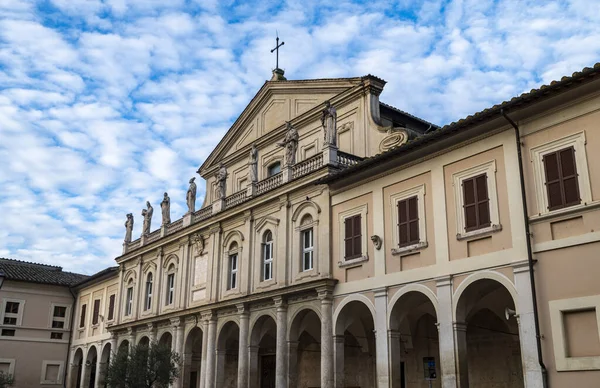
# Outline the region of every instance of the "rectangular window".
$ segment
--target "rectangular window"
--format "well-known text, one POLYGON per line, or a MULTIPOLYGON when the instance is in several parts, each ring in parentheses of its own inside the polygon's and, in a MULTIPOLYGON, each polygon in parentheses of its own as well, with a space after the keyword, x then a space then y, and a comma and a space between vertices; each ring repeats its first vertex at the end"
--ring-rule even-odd
POLYGON ((570 206, 576 205, 581 203, 575 157, 575 148, 572 146, 543 156, 543 163, 545 172, 547 197, 548 197, 548 210, 554 210, 570 206))
POLYGON ((80 322, 79 327, 82 328, 85 326, 86 313, 87 305, 85 304, 84 303, 81 307, 80 322))
POLYGON ((419 232, 418 196, 414 196, 397 202, 398 212, 399 247, 402 247, 419 243, 420 239, 419 232))
POLYGON ((234 289, 238 286, 237 285, 238 255, 237 254, 233 254, 229 256, 229 276, 228 289, 234 289))
POLYGON ((174 298, 174 286, 175 274, 172 273, 167 276, 167 297, 166 302, 167 300, 167 305, 169 305, 173 304, 174 298))
POLYGON ((18 321, 20 303, 13 301, 6 301, 4 314, 3 325, 17 325, 18 321))
POLYGON ((1 336, 15 336, 15 329, 2 329, 1 334, 1 336))
POLYGON ((344 220, 345 226, 345 254, 344 256, 346 260, 350 259, 359 258, 362 256, 362 238, 361 229, 362 215, 359 214, 354 216, 348 217, 344 220))
POLYGON ((108 319, 109 321, 114 319, 114 314, 115 300, 115 296, 113 293, 111 296, 110 294, 109 300, 108 319))
POLYGON ((273 255, 273 245, 272 241, 263 244, 263 280, 272 280, 273 255))
POLYGON ((132 314, 133 300, 133 287, 128 287, 130 288, 127 288, 126 300, 125 311, 125 316, 129 316, 132 314))
POLYGON ((61 332, 51 332, 51 334, 50 338, 53 339, 61 340, 63 337, 63 333, 61 332))
POLYGON ((54 328, 58 328, 62 329, 65 328, 66 322, 66 313, 67 307, 65 306, 58 306, 54 305, 53 308, 53 314, 51 327, 54 328))
POLYGON ((93 308, 92 325, 97 325, 99 320, 100 302, 102 302, 98 299, 97 299, 95 300, 94 301, 93 308))
POLYGON ((303 271, 308 271, 313 269, 313 252, 314 248, 313 239, 313 229, 312 228, 302 231, 302 249, 303 271))
POLYGON ((487 173, 486 173, 469 178, 467 178, 462 181, 463 194, 463 202, 465 225, 465 231, 467 232, 491 226, 489 200, 487 181, 487 173))
POLYGON ((151 309, 152 305, 153 284, 151 275, 149 275, 146 284, 146 286, 145 308, 144 308, 146 311, 151 309))

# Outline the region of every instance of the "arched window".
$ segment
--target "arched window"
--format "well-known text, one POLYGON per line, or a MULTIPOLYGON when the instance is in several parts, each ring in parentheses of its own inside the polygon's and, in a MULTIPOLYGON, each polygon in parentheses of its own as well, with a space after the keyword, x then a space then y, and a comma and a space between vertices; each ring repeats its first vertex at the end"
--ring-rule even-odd
POLYGON ((130 279, 128 283, 126 295, 125 308, 125 316, 129 316, 132 315, 133 305, 133 287, 134 287, 133 283, 133 279, 130 279))
POLYGON ((172 305, 174 301, 175 278, 175 268, 174 264, 171 264, 168 269, 167 274, 166 291, 167 291, 166 295, 165 304, 168 305, 172 305))
POLYGON ((146 287, 145 300, 144 309, 146 310, 150 310, 152 306, 153 281, 153 277, 152 273, 148 273, 146 281, 146 287))
POLYGON ((262 281, 271 280, 273 276, 273 236, 271 231, 266 231, 263 238, 263 251, 262 255, 263 255, 262 277, 262 281))
POLYGON ((237 288, 237 283, 238 259, 238 246, 236 242, 234 242, 230 245, 229 252, 229 256, 228 285, 227 289, 233 289, 237 288))
POLYGON ((278 161, 269 165, 267 169, 267 173, 268 177, 275 175, 281 172, 281 162, 278 161))
POLYGON ((312 217, 309 215, 305 215, 301 221, 301 235, 302 267, 302 271, 308 271, 314 269, 314 232, 312 226, 312 217))

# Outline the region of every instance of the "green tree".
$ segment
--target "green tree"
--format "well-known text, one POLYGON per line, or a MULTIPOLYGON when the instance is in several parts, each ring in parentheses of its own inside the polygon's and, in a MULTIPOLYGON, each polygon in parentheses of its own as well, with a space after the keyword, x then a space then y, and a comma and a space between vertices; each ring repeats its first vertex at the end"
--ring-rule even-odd
POLYGON ((157 343, 153 343, 149 345, 136 345, 128 350, 122 350, 112 355, 106 374, 105 380, 108 387, 113 388, 168 388, 179 375, 180 356, 168 347, 157 343))
POLYGON ((2 371, 0 371, 0 388, 7 388, 13 384, 14 382, 13 376, 10 374, 6 374, 2 371))

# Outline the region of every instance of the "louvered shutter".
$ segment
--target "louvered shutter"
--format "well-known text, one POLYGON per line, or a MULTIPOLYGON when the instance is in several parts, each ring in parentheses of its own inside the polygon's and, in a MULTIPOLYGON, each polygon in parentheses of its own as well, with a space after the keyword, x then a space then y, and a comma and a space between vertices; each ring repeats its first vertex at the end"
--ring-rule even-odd
POLYGON ((85 319, 87 306, 85 303, 81 308, 80 323, 79 327, 84 327, 85 325, 85 319))
POLYGON ((558 153, 555 152, 544 156, 543 160, 546 178, 546 186, 548 197, 548 209, 552 210, 563 207, 561 184, 558 157, 558 153))
POLYGON ((491 225, 490 217, 489 202, 487 179, 487 174, 483 174, 475 178, 475 182, 477 199, 477 227, 480 228, 487 227, 491 225))
POLYGON ((92 325, 98 324, 99 312, 100 304, 100 300, 94 300, 93 311, 92 325))
POLYGON ((554 210, 578 204, 581 202, 578 184, 578 176, 577 172, 574 147, 570 147, 548 154, 544 155, 543 160, 545 172, 548 201, 548 210, 554 210))
POLYGON ((462 181, 463 191, 463 196, 465 220, 465 231, 473 230, 477 228, 477 210, 475 194, 475 178, 469 178, 462 181))
POLYGON ((399 201, 397 205, 398 207, 398 215, 399 245, 400 247, 410 245, 419 242, 419 231, 418 204, 418 200, 417 195, 413 197, 399 201))
POLYGON ((115 300, 115 296, 114 294, 109 296, 109 301, 108 320, 112 320, 114 317, 114 308, 115 300))
POLYGON ((346 218, 344 222, 345 224, 345 258, 351 258, 353 255, 353 225, 352 218, 346 218))
POLYGON ((358 257, 362 255, 362 237, 361 226, 362 216, 358 215, 353 217, 353 235, 354 233, 353 240, 353 256, 358 257))

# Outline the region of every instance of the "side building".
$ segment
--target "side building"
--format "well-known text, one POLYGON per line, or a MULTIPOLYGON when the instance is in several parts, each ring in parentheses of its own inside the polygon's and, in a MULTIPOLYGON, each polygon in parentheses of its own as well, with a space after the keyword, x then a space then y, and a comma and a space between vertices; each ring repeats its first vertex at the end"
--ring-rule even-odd
POLYGON ((52 387, 64 387, 69 343, 71 336, 74 296, 70 289, 71 286, 85 280, 87 276, 63 271, 60 267, 0 258, 0 371, 14 376, 14 387, 25 388, 52 387))

